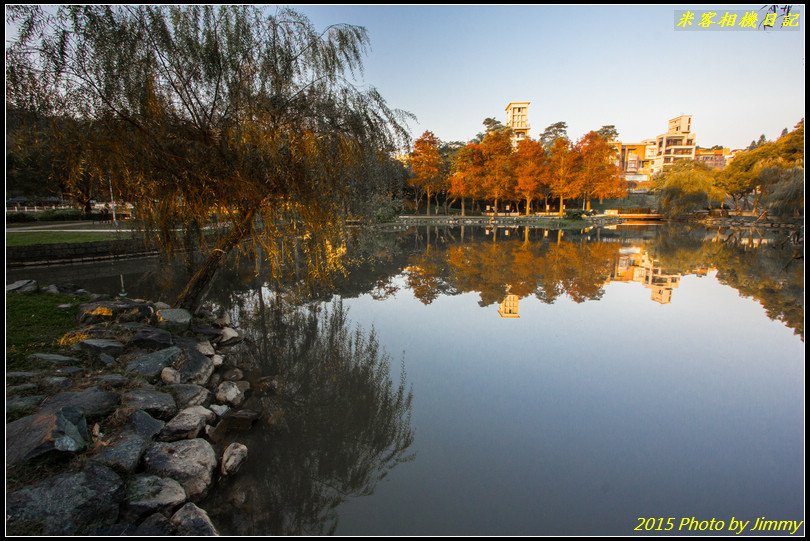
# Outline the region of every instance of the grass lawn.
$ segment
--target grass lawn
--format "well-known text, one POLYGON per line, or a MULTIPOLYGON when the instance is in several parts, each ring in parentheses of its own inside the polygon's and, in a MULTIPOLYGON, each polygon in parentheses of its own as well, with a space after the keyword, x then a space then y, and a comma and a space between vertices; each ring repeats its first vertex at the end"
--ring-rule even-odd
POLYGON ((51 244, 81 243, 128 238, 124 235, 113 232, 108 233, 102 232, 84 232, 32 231, 6 232, 6 246, 21 246, 51 244))
POLYGON ((38 293, 9 293, 6 298, 6 367, 8 371, 21 371, 30 369, 31 365, 27 358, 32 352, 57 352, 60 348, 56 341, 67 332, 77 327, 78 305, 86 300, 82 298, 70 295, 38 293), (57 308, 61 304, 72 304, 71 308, 57 308))

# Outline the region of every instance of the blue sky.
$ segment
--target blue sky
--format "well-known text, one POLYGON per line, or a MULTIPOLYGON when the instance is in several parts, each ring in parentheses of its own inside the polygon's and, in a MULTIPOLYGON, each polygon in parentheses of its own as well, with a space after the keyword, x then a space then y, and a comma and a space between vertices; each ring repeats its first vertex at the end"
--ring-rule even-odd
MULTIPOLYGON (((638 141, 665 132, 667 120, 680 114, 692 114, 698 145, 744 147, 763 132, 771 140, 804 116, 804 12, 799 32, 698 31, 678 32, 674 31, 674 7, 596 6, 329 6, 293 5, 320 28, 337 22, 364 26, 370 34, 372 49, 366 59, 363 81, 378 88, 390 105, 410 111, 419 119, 410 126, 415 137, 429 129, 443 140, 468 140, 481 130, 483 118, 491 116, 504 121, 504 108, 509 101, 532 101, 528 114, 534 138, 551 122, 566 121, 573 139, 604 124, 616 124, 623 141, 638 141)), ((762 5, 733 5, 709 4, 694 9, 761 9, 762 5)))

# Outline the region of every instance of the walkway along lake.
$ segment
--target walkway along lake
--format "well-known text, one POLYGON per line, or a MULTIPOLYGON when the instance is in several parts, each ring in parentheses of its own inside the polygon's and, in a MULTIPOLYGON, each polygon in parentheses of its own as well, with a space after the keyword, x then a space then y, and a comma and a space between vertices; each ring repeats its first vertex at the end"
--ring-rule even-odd
MULTIPOLYGON (((804 292, 802 251, 782 232, 638 226, 558 232, 545 229, 423 226, 395 232, 357 233, 350 243, 346 270, 324 283, 310 283, 292 269, 283 283, 272 282, 250 261, 220 273, 208 301, 229 311, 234 324, 246 332, 250 354, 267 373, 283 372, 288 393, 279 429, 237 435, 252 452, 238 477, 219 486, 202 504, 222 534, 629 534, 642 517, 676 517, 799 520, 804 519, 804 292)), ((42 284, 72 282, 98 292, 169 301, 183 279, 182 269, 157 268, 157 258, 119 262, 8 271, 8 281, 30 277, 42 284)))

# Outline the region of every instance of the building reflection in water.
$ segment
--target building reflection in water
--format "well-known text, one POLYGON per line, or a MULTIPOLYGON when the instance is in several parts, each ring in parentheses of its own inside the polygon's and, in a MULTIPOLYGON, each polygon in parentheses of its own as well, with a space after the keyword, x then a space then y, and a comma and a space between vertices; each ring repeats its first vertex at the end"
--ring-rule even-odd
POLYGON ((520 297, 514 294, 508 293, 512 286, 508 286, 507 291, 507 295, 500 303, 498 312, 501 318, 509 318, 513 319, 520 318, 519 311, 519 301, 520 297))

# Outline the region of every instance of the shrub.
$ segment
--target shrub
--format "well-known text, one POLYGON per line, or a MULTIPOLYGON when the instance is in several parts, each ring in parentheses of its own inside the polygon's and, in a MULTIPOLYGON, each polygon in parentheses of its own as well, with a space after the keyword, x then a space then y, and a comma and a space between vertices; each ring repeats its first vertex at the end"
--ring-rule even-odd
POLYGON ((31 214, 23 212, 8 212, 6 215, 6 223, 17 223, 32 222, 38 220, 35 216, 31 214))

